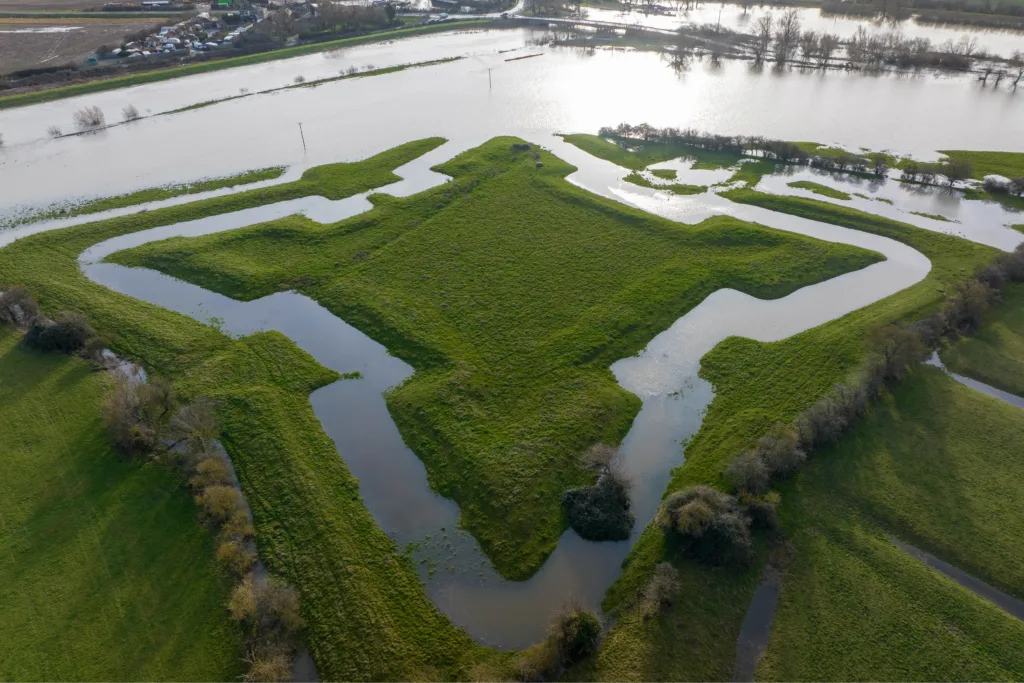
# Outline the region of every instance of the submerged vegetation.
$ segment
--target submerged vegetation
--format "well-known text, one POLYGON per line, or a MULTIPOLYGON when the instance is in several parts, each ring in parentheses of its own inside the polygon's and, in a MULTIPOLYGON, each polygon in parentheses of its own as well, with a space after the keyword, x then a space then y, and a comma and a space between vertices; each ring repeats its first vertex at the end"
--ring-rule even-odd
POLYGON ((800 189, 804 189, 823 196, 841 200, 851 200, 850 194, 821 184, 810 181, 795 181, 788 183, 788 186, 800 189))

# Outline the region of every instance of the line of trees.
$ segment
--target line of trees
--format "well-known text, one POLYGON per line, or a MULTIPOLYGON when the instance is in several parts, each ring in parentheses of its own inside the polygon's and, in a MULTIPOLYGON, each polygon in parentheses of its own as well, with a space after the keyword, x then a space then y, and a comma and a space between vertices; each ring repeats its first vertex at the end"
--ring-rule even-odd
POLYGON ((900 382, 928 357, 944 340, 952 340, 975 331, 982 322, 984 314, 1006 284, 1024 282, 1024 244, 1014 252, 1001 255, 974 276, 963 280, 932 315, 913 323, 895 322, 872 330, 867 337, 868 357, 855 378, 849 383, 836 385, 834 389, 787 424, 779 421, 752 448, 737 455, 726 467, 725 477, 738 495, 732 495, 700 484, 669 495, 658 512, 657 521, 669 539, 682 545, 683 550, 697 559, 712 564, 743 565, 752 557, 750 532, 752 528, 774 528, 777 523, 775 507, 779 501, 777 492, 768 491, 773 484, 794 474, 811 455, 835 443, 864 416, 870 403, 886 390, 900 382))
POLYGON ((704 133, 695 129, 657 128, 645 123, 634 125, 623 123, 614 128, 604 127, 599 130, 599 136, 624 142, 637 141, 682 145, 715 151, 729 152, 741 155, 749 155, 784 163, 807 165, 825 170, 864 173, 870 173, 880 177, 885 176, 889 169, 887 155, 874 153, 865 156, 838 153, 827 156, 813 155, 794 143, 757 136, 729 136, 704 133))

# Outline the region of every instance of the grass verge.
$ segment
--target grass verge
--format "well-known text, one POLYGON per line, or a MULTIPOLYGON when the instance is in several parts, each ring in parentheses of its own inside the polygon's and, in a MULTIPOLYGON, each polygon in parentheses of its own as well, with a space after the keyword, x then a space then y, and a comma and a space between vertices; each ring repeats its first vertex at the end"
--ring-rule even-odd
POLYGON ((214 540, 199 524, 194 503, 169 469, 127 461, 113 451, 99 411, 109 381, 83 360, 31 351, 19 344, 21 333, 4 326, 0 332, 0 429, 6 436, 0 447, 0 500, 4 501, 0 526, 0 630, 0 678, 7 680, 230 680, 241 674, 240 645, 224 608, 230 586, 214 561, 214 540))
POLYGON ((999 175, 1009 178, 1024 177, 1024 153, 984 151, 952 150, 940 150, 940 153, 955 161, 967 161, 972 165, 973 171, 972 177, 979 180, 983 179, 987 175, 999 175))
POLYGON ((477 537, 504 576, 524 579, 540 567, 565 528, 560 503, 564 490, 594 480, 579 464, 579 454, 596 441, 616 443, 626 434, 640 402, 619 387, 608 368, 613 361, 641 350, 647 341, 716 289, 730 286, 764 297, 778 297, 800 286, 873 263, 877 254, 782 233, 722 216, 691 227, 670 222, 588 193, 563 180, 574 168, 547 153, 524 151, 516 138, 498 138, 439 167, 454 182, 405 200, 376 195, 374 211, 325 228, 298 217, 229 233, 150 244, 112 257, 123 264, 154 268, 235 297, 251 299, 293 286, 300 289, 416 367, 416 375, 388 396, 388 405, 407 443, 425 462, 432 487, 460 503, 463 524, 477 537))

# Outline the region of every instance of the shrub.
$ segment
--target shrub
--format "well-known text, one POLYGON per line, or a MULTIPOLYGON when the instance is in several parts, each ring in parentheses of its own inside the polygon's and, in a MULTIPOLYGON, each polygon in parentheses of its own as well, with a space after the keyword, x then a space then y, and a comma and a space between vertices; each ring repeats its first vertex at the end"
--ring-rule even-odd
POLYGON ((235 488, 225 485, 215 485, 205 488, 195 499, 197 504, 203 508, 208 517, 218 524, 222 524, 232 517, 236 511, 244 509, 244 502, 241 495, 235 488))
POLYGON ((757 494, 764 492, 769 487, 769 472, 764 460, 754 451, 747 451, 733 459, 726 468, 726 476, 732 486, 739 490, 757 494))
POLYGON ((248 548, 243 541, 235 539, 223 539, 218 545, 216 553, 217 559, 236 575, 243 576, 252 567, 256 560, 255 552, 248 548))
POLYGON ((38 314, 38 307, 34 299, 24 286, 14 286, 0 294, 0 322, 21 326, 28 325, 38 314))
POLYGON ((105 125, 105 117, 102 111, 95 105, 90 107, 86 107, 75 112, 73 116, 75 124, 82 130, 89 130, 99 128, 105 125))
POLYGON ((229 485, 233 483, 227 463, 219 453, 206 453, 199 460, 195 466, 193 476, 188 480, 191 486, 198 491, 214 485, 229 485))
POLYGON ((244 623, 250 623, 254 622, 257 610, 255 589, 252 576, 248 575, 234 588, 227 604, 228 612, 233 620, 244 623))
POLYGON ((597 617, 577 603, 568 603, 555 617, 549 629, 549 639, 553 645, 563 665, 575 664, 596 651, 601 632, 601 624, 597 617))
POLYGON ((570 526, 584 539, 593 541, 624 540, 629 537, 635 518, 630 508, 630 501, 626 481, 621 477, 610 472, 601 476, 595 486, 570 489, 563 494, 562 504, 570 526))
POLYGON ((680 591, 679 578, 679 572, 669 562, 661 562, 655 566, 653 574, 641 593, 640 610, 645 620, 657 615, 665 608, 671 605, 680 591))
POLYGON ((780 495, 774 490, 760 497, 748 495, 741 496, 740 501, 747 516, 751 521, 752 527, 759 529, 776 530, 779 525, 776 507, 780 501, 780 495))
POLYGON ((62 131, 58 126, 50 125, 47 130, 48 135, 52 138, 58 138, 62 136, 62 131))
POLYGON ((141 118, 140 114, 135 106, 129 104, 122 109, 122 117, 125 122, 130 122, 135 121, 141 118))
POLYGON ((683 542, 686 551, 702 561, 714 564, 746 564, 752 556, 752 545, 748 521, 742 514, 735 498, 708 486, 696 485, 673 494, 661 505, 656 520, 669 537, 683 542))
MULTIPOLYGON (((806 460, 806 454, 800 446, 798 432, 793 428, 778 422, 770 433, 762 437, 758 443, 757 451, 767 471, 769 477, 773 479, 791 474, 806 460)), ((754 493, 758 493, 752 489, 746 489, 754 493)))
POLYGON ((518 679, 522 681, 547 681, 554 680, 558 675, 561 665, 558 651, 550 640, 545 640, 521 652, 516 662, 518 679))
POLYGON ((289 636, 299 631, 304 625, 301 615, 298 595, 294 589, 282 582, 271 580, 257 583, 256 594, 257 609, 261 632, 266 633, 276 633, 279 638, 289 636))
POLYGON ((294 79, 294 83, 297 84, 302 84, 306 81, 305 77, 301 75, 297 75, 294 79))
POLYGON ((913 326, 903 323, 883 325, 871 331, 868 336, 868 349, 881 360, 884 379, 888 381, 897 381, 903 378, 911 368, 927 356, 927 350, 920 336, 913 326))
POLYGON ((226 538, 231 538, 246 539, 254 536, 254 529, 248 513, 244 510, 238 510, 221 526, 221 537, 226 538))
POLYGON ((291 679, 291 672, 292 666, 291 659, 286 653, 277 651, 267 651, 250 655, 246 660, 249 665, 249 669, 242 679, 247 682, 268 682, 287 681, 291 679))
POLYGON ((71 354, 80 351, 95 334, 92 328, 84 317, 78 313, 60 313, 56 320, 51 320, 41 317, 36 317, 32 322, 25 336, 24 343, 34 349, 46 352, 57 352, 71 354))
POLYGON ((104 400, 103 414, 114 445, 120 452, 132 456, 141 456, 153 452, 158 445, 163 425, 163 421, 170 408, 172 391, 169 382, 156 377, 147 384, 128 378, 121 378, 104 400))
POLYGON ((220 427, 215 415, 212 401, 206 398, 200 398, 178 409, 171 421, 169 426, 171 436, 178 441, 182 441, 190 451, 199 453, 206 449, 208 443, 218 437, 220 433, 220 427))

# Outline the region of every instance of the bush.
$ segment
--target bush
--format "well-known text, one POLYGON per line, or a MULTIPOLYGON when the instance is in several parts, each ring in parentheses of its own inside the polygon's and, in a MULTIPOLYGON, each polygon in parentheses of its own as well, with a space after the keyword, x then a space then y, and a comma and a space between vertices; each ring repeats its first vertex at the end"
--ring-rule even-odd
POLYGON ((47 130, 48 135, 52 138, 58 138, 62 136, 62 131, 58 126, 50 125, 47 130))
POLYGON ((14 286, 0 294, 0 322, 21 326, 29 325, 38 315, 38 307, 34 299, 24 286, 14 286))
POLYGON ((912 326, 905 323, 897 323, 876 328, 868 334, 868 350, 877 356, 881 362, 884 380, 891 382, 901 380, 912 367, 927 357, 927 349, 916 329, 912 326))
MULTIPOLYGON (((805 461, 806 455, 800 446, 798 432, 793 428, 778 422, 770 434, 763 436, 758 443, 757 452, 763 462, 769 477, 774 479, 792 474, 805 461)), ((754 493, 759 492, 752 489, 746 489, 754 493)))
POLYGON ((571 665, 579 662, 596 651, 601 632, 601 623, 595 615, 578 604, 570 602, 557 614, 549 629, 549 639, 558 654, 562 665, 571 665))
POLYGON ((243 623, 251 623, 255 621, 257 608, 256 603, 256 596, 253 577, 248 574, 233 590, 227 604, 228 612, 233 620, 243 623))
POLYGON ((770 482, 768 468, 760 456, 754 451, 747 451, 732 460, 726 468, 726 476, 732 486, 739 490, 757 494, 763 493, 768 487, 770 482))
POLYGON ((229 520, 238 510, 244 510, 244 501, 241 495, 235 488, 225 485, 215 485, 205 488, 195 499, 196 503, 202 507, 209 518, 219 525, 229 520))
POLYGON ((141 118, 140 114, 135 106, 129 104, 122 109, 122 117, 125 122, 130 122, 135 121, 141 118))
POLYGON ((224 539, 218 545, 216 553, 217 559, 221 562, 232 572, 239 577, 246 574, 256 561, 256 555, 243 541, 235 539, 224 539))
POLYGON ((232 485, 232 480, 227 464, 220 455, 211 453, 199 460, 195 467, 193 476, 189 480, 190 485, 198 491, 214 485, 232 485))
POLYGON ((247 511, 243 510, 238 510, 225 522, 221 528, 221 536, 224 538, 232 538, 245 539, 253 537, 255 534, 252 522, 247 511))
POLYGON ((613 473, 605 473, 595 486, 570 489, 563 494, 562 504, 570 526, 584 539, 594 541, 615 541, 628 539, 636 518, 631 511, 627 484, 623 478, 613 473))
POLYGON ((104 400, 103 414, 114 445, 123 455, 142 456, 152 453, 158 445, 163 426, 163 421, 170 409, 172 398, 171 385, 165 380, 156 377, 147 384, 128 378, 121 378, 104 400))
POLYGON ((779 526, 779 522, 776 508, 780 500, 780 495, 774 490, 761 497, 747 495, 741 496, 740 501, 747 516, 751 521, 751 526, 757 529, 776 530, 779 526))
POLYGON ((92 328, 84 317, 79 314, 66 312, 59 315, 56 320, 51 320, 41 317, 36 317, 30 325, 24 339, 24 343, 31 348, 45 352, 57 352, 71 354, 80 351, 95 334, 92 328))
POLYGON ((294 589, 282 582, 272 580, 256 583, 256 596, 257 610, 261 633, 275 633, 278 638, 284 638, 296 633, 302 628, 304 624, 301 614, 298 595, 294 589))
POLYGON ((291 680, 291 674, 292 664, 291 659, 285 652, 269 651, 251 655, 246 660, 249 665, 249 669, 242 679, 247 682, 268 682, 287 681, 291 680))
POLYGON ((82 130, 89 130, 99 128, 105 125, 105 116, 98 106, 86 107, 75 112, 73 116, 75 124, 82 130))
POLYGON ((679 572, 669 562, 661 562, 655 566, 653 574, 641 593, 640 606, 640 612, 646 620, 659 614, 665 608, 672 605, 680 590, 679 579, 679 572))
POLYGON ((198 453, 205 450, 209 442, 217 438, 220 433, 220 427, 214 412, 213 402, 206 398, 200 398, 179 409, 171 420, 169 427, 171 436, 178 441, 182 441, 190 451, 198 453))
POLYGON ((545 640, 521 652, 516 662, 518 679, 522 681, 548 681, 553 680, 557 677, 561 667, 560 657, 558 651, 550 640, 545 640))
POLYGON ((714 564, 735 565, 747 564, 752 556, 752 544, 748 521, 742 514, 735 498, 707 486, 697 485, 671 495, 660 508, 657 517, 657 522, 669 537, 683 542, 686 551, 702 561, 714 564))

